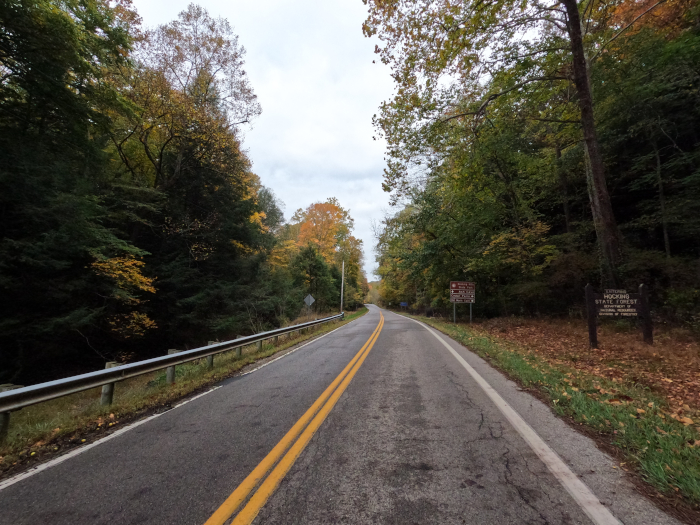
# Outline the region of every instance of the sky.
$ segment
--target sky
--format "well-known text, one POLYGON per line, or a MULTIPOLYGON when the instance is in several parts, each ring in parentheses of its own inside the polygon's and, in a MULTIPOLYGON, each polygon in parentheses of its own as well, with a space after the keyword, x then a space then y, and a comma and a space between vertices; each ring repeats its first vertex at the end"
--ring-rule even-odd
MULTIPOLYGON (((290 219, 295 210, 335 196, 355 220, 355 236, 363 240, 367 278, 372 281, 375 268, 372 223, 380 220, 389 208, 389 195, 381 190, 385 144, 382 140, 373 140, 372 116, 377 112, 381 102, 391 97, 393 89, 389 68, 381 63, 373 52, 376 41, 362 35, 362 24, 366 18, 366 8, 361 0, 198 0, 211 16, 227 18, 246 51, 245 68, 262 108, 262 113, 244 133, 244 146, 263 185, 272 189, 285 205, 285 218, 290 219)), ((134 0, 134 5, 143 19, 143 26, 150 27, 171 22, 188 4, 190 0, 134 0)))

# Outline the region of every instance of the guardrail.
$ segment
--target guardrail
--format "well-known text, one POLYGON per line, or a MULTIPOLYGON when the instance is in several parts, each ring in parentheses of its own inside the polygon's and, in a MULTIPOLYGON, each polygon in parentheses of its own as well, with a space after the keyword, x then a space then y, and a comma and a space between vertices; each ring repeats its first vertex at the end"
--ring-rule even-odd
POLYGON ((296 331, 300 331, 316 325, 343 318, 344 313, 288 327, 273 330, 224 342, 212 344, 190 350, 177 351, 168 355, 88 373, 30 386, 17 388, 0 393, 0 442, 7 436, 10 417, 10 412, 39 403, 98 387, 103 385, 103 401, 105 393, 105 387, 109 389, 108 404, 112 401, 113 385, 117 382, 148 373, 168 368, 168 379, 174 378, 174 366, 207 357, 210 367, 214 355, 255 343, 261 343, 265 340, 296 331))

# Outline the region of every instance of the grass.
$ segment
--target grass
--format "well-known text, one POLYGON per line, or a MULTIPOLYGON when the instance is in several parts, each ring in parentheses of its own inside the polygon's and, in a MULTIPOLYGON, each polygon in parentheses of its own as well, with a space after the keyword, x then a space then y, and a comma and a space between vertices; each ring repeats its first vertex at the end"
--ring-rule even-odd
POLYGON ((620 451, 626 459, 623 469, 636 471, 662 494, 679 496, 694 509, 700 509, 700 434, 690 418, 679 416, 665 398, 639 382, 601 376, 577 369, 575 359, 570 367, 562 362, 554 362, 516 343, 503 341, 493 336, 482 333, 479 329, 423 317, 414 317, 443 332, 487 360, 524 386, 539 391, 542 397, 549 402, 555 412, 591 429, 620 451))
MULTIPOLYGON (((166 384, 165 370, 122 381, 116 384, 113 405, 105 407, 100 405, 101 387, 31 406, 12 413, 8 439, 0 448, 0 472, 5 473, 12 471, 30 461, 52 455, 66 448, 100 437, 116 426, 132 420, 159 407, 166 407, 180 399, 231 376, 243 367, 287 349, 304 341, 331 331, 358 318, 368 310, 364 307, 346 316, 344 320, 326 323, 310 329, 307 333, 300 335, 296 333, 280 336, 276 346, 267 342, 258 353, 255 344, 242 348, 241 356, 237 357, 235 349, 214 356, 214 369, 208 370, 205 359, 177 366, 175 383, 171 385, 166 384)), ((310 319, 298 319, 297 324, 310 319)))

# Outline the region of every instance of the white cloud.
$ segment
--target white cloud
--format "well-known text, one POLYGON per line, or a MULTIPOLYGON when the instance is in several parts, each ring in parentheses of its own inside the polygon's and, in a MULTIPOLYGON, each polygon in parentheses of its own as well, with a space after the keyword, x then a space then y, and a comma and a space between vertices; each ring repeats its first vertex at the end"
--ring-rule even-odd
MULTIPOLYGON (((366 258, 365 268, 371 281, 374 262, 371 222, 380 218, 388 205, 388 195, 381 190, 385 142, 373 140, 372 115, 377 112, 380 103, 390 97, 393 88, 388 68, 379 62, 373 65, 375 41, 363 36, 361 26, 366 17, 365 5, 359 0, 300 1, 262 0, 256 2, 200 0, 200 4, 213 16, 226 18, 239 36, 239 43, 247 49, 245 68, 263 109, 263 114, 245 134, 244 144, 253 162, 253 168, 264 184, 272 189, 285 203, 287 218, 298 208, 336 196, 343 206, 350 209, 355 221, 355 234, 364 241, 366 258)), ((170 22, 188 5, 188 1, 135 0, 135 5, 147 27, 170 22)))

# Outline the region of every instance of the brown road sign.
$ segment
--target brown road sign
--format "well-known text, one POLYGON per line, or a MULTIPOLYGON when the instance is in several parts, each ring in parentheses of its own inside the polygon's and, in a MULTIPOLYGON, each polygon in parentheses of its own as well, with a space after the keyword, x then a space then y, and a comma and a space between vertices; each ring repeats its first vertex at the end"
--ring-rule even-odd
POLYGON ((475 289, 475 282, 458 281, 450 281, 450 293, 458 291, 463 292, 470 292, 474 293, 475 289))
POLYGON ((457 303, 475 303, 475 282, 459 281, 450 281, 450 302, 457 303))

